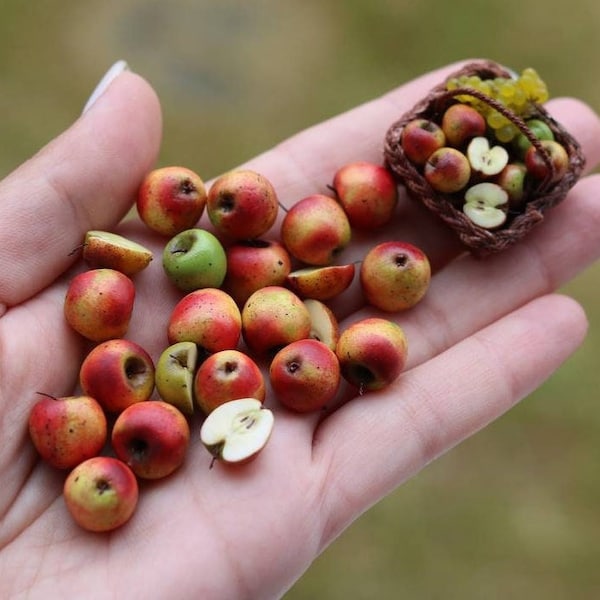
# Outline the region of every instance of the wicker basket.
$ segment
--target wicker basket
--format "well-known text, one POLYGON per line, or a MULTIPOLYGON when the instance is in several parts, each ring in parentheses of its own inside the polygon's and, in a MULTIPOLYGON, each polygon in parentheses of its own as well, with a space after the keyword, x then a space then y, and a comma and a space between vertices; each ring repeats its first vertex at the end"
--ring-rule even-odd
MULTIPOLYGON (((418 199, 431 211, 436 214, 452 229, 456 232, 462 242, 474 255, 481 257, 506 249, 525 236, 532 228, 543 220, 545 211, 561 202, 581 175, 585 160, 578 142, 540 105, 535 105, 534 114, 529 117, 543 120, 551 129, 557 142, 563 145, 569 157, 570 165, 566 174, 557 181, 552 181, 552 176, 527 187, 526 196, 518 212, 510 212, 504 225, 494 230, 485 229, 473 223, 456 204, 456 198, 436 192, 428 183, 419 170, 405 156, 400 141, 403 128, 408 122, 416 118, 426 118, 439 123, 446 108, 455 101, 456 95, 471 95, 487 103, 508 118, 536 147, 547 166, 551 169, 550 157, 521 118, 493 99, 476 90, 469 88, 447 89, 445 81, 431 90, 427 96, 397 121, 391 125, 386 134, 384 146, 384 155, 387 166, 407 189, 410 195, 418 199)), ((476 75, 483 79, 491 79, 497 77, 512 77, 511 73, 496 63, 489 61, 479 61, 468 64, 450 76, 476 75)))

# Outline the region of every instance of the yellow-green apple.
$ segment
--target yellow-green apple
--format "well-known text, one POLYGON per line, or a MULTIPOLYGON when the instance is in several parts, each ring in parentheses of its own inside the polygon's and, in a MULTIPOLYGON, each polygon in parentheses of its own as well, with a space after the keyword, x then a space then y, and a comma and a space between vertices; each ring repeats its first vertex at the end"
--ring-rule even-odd
POLYGON ((545 159, 533 144, 527 151, 525 155, 525 163, 528 173, 537 180, 547 180, 553 182, 560 180, 568 170, 570 163, 568 154, 564 146, 555 140, 541 140, 540 142, 542 149, 546 154, 545 159))
POLYGON ((382 226, 391 220, 398 201, 398 194, 396 181, 390 171, 381 165, 366 161, 356 161, 343 166, 335 172, 333 180, 333 188, 339 201, 347 215, 351 226, 360 229, 372 229, 382 226))
POLYGON ((341 374, 349 383, 357 387, 360 393, 381 389, 393 382, 403 370, 407 360, 408 346, 406 336, 400 326, 393 321, 377 317, 369 317, 355 322, 342 331, 336 349, 336 354, 340 363, 341 374))
POLYGON ((471 174, 471 166, 467 157, 464 153, 455 148, 445 146, 437 150, 431 154, 424 166, 424 177, 432 188, 437 191, 443 193, 452 193, 457 192, 464 188, 469 181, 471 174))
POLYGON ((257 239, 234 243, 226 248, 227 270, 224 282, 221 287, 233 297, 240 308, 253 292, 269 285, 283 285, 287 276, 291 270, 291 260, 289 254, 282 244, 274 240, 267 240, 257 239))
POLYGON ((216 236, 205 229, 195 228, 180 232, 170 239, 164 248, 162 258, 163 268, 167 276, 177 288, 183 291, 191 291, 197 289, 209 287, 220 287, 225 277, 227 266, 226 254, 222 244, 216 236))
POLYGON ((136 202, 137 210, 142 221, 152 230, 164 236, 173 236, 180 232, 194 227, 203 213, 206 205, 207 195, 204 183, 198 174, 187 168, 180 166, 167 166, 150 171, 140 185, 136 202))
POLYGON ((67 509, 76 523, 84 529, 94 532, 102 532, 111 531, 125 524, 132 516, 137 506, 139 494, 137 479, 131 469, 119 459, 108 456, 97 456, 86 460, 75 467, 66 478, 63 489, 63 494, 67 509))
POLYGON ((417 118, 410 121, 403 127, 401 137, 401 147, 406 157, 414 164, 418 166, 423 166, 434 152, 446 145, 445 136, 442 129, 438 124, 431 120, 423 118, 417 118))
POLYGON ((118 415, 112 430, 111 443, 116 456, 130 467, 135 475, 143 479, 158 479, 168 476, 183 464, 189 444, 190 432, 188 423, 182 412, 174 406, 159 400, 152 400, 147 402, 131 405, 118 415))
POLYGON ((271 355, 285 345, 295 340, 308 337, 311 330, 310 316, 306 307, 301 299, 290 290, 281 286, 267 286, 253 293, 248 299, 241 311, 242 319, 242 335, 246 344, 251 351, 259 355, 271 355))
POLYGON ((198 405, 204 413, 208 414, 218 406, 230 400, 251 397, 264 402, 265 396, 265 382, 262 372, 254 360, 247 354, 235 349, 219 351, 211 355, 199 366, 194 379, 194 395, 198 405))
POLYGON ((303 198, 292 206, 286 214, 282 222, 280 231, 283 244, 293 257, 309 265, 321 266, 331 264, 335 256, 349 244, 351 237, 351 227, 347 216, 343 209, 335 199, 322 194, 313 194, 303 198))
POLYGON ((340 366, 336 353, 323 343, 314 339, 303 339, 288 344, 276 353, 269 367, 269 376, 272 388, 278 400, 289 409, 302 413, 320 410, 333 400, 338 390, 340 382, 340 366))
POLYGON ((29 433, 34 446, 43 460, 52 466, 61 469, 69 469, 90 458, 99 454, 107 440, 107 422, 103 409, 94 398, 87 396, 54 397, 46 394, 41 394, 41 398, 34 404, 30 412, 28 422, 29 433))
POLYGON ((222 350, 236 348, 240 339, 242 322, 240 310, 231 296, 219 288, 204 288, 189 293, 178 302, 173 309, 168 322, 167 333, 169 343, 173 344, 177 342, 188 341, 194 342, 204 354, 209 354, 222 350))
POLYGON ((254 171, 246 169, 240 169, 227 172, 216 179, 209 189, 207 201, 207 211, 210 221, 218 232, 236 240, 256 239, 264 235, 273 225, 276 219, 279 207, 278 197, 272 184, 266 177, 254 171))
POLYGON ((488 182, 481 182, 470 187, 466 192, 464 198, 463 212, 473 223, 485 229, 493 229, 499 227, 506 221, 509 196, 507 192, 496 183, 488 182))
POLYGON ((492 176, 497 175, 505 168, 509 161, 509 156, 508 152, 503 146, 499 145, 490 146, 489 140, 483 136, 479 136, 472 139, 467 146, 467 157, 471 166, 471 170, 481 176, 492 176))
POLYGON ((330 349, 335 350, 339 336, 339 323, 337 318, 331 308, 326 304, 319 300, 306 298, 303 302, 309 313, 311 326, 310 332, 308 337, 325 343, 330 349))
POLYGON ((198 361, 198 349, 195 343, 190 341, 175 342, 162 351, 156 363, 155 370, 155 384, 158 394, 162 400, 176 407, 186 415, 192 415, 194 411, 193 381, 198 361))
POLYGON ((527 169, 523 163, 511 162, 493 179, 493 182, 500 186, 508 195, 508 200, 511 207, 518 207, 521 203, 525 196, 525 190, 527 169))
POLYGON ((215 408, 206 418, 201 426, 200 437, 203 444, 215 459, 232 464, 242 464, 251 461, 264 448, 270 438, 274 423, 274 416, 272 411, 264 407, 260 400, 253 398, 243 398, 229 401, 215 408))
POLYGON ((85 271, 73 277, 69 284, 64 301, 64 312, 66 320, 73 329, 84 337, 92 341, 97 342, 124 336, 128 329, 135 301, 135 286, 130 278, 118 270, 102 268, 85 271))
POLYGON ((125 237, 112 232, 97 230, 90 230, 85 235, 82 252, 82 259, 92 268, 109 268, 117 270, 128 276, 132 276, 146 268, 150 263, 153 257, 152 251, 144 246, 125 237))
POLYGON ((486 133, 486 121, 482 114, 472 106, 461 103, 457 103, 449 106, 445 111, 442 117, 441 126, 445 136, 447 145, 457 148, 461 148, 467 144, 472 138, 482 136, 486 133))
POLYGON ((304 298, 311 298, 323 301, 330 300, 344 291, 349 287, 353 280, 355 272, 355 267, 354 263, 340 265, 330 265, 319 267, 305 267, 290 272, 286 279, 287 286, 298 295, 304 298))
POLYGON ((361 264, 359 275, 362 289, 367 302, 379 309, 389 312, 401 311, 410 308, 419 302, 425 294, 429 286, 431 277, 431 270, 428 258, 421 249, 407 242, 399 241, 387 241, 376 245, 367 252, 361 264))
MULTIPOLYGON (((526 125, 535 138, 542 140, 553 140, 555 139, 553 131, 544 120, 533 118, 535 119, 530 119, 525 122, 526 125)), ((520 132, 515 137, 512 142, 513 148, 516 154, 520 159, 524 159, 526 153, 532 144, 529 138, 524 133, 520 132)))
POLYGON ((152 394, 154 387, 155 368, 152 359, 146 350, 132 340, 124 339, 113 339, 104 342, 94 347, 84 359, 81 365, 79 375, 80 384, 84 393, 96 399, 107 412, 114 413, 122 411, 129 405, 147 400, 152 394))

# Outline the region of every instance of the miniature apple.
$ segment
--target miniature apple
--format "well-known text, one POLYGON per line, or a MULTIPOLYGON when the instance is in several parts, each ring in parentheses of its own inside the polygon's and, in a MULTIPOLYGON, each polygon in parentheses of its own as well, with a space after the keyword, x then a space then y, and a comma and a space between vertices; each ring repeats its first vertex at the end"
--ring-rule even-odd
POLYGON ((209 356, 199 367, 194 378, 194 395, 197 403, 204 413, 208 414, 218 406, 230 400, 249 397, 259 399, 262 403, 265 398, 265 384, 263 374, 254 360, 246 354, 238 350, 233 349, 220 351, 209 356))
POLYGON ((411 308, 421 300, 429 287, 431 276, 431 270, 429 260, 423 251, 410 243, 399 241, 387 241, 374 246, 365 256, 361 265, 359 274, 362 289, 366 299, 372 306, 388 312, 401 311, 411 308))
POLYGON ((206 418, 202 425, 200 433, 201 441, 214 458, 226 463, 239 464, 245 463, 253 459, 264 447, 270 438, 274 423, 274 416, 271 410, 264 407, 260 401, 254 398, 244 398, 230 401, 223 404, 214 409, 206 418))
POLYGON ((182 465, 189 445, 190 433, 189 425, 182 412, 172 405, 159 400, 131 405, 118 415, 114 424, 111 437, 112 446, 116 456, 130 467, 136 476, 145 479, 158 479, 168 476, 182 465))
POLYGON ((107 412, 112 413, 120 412, 129 405, 147 400, 153 392, 154 386, 155 370, 153 362, 146 350, 136 343, 127 339, 112 339, 95 346, 84 359, 81 365, 79 375, 80 384, 84 393, 96 399, 107 412))
POLYGON ((568 171, 570 163, 568 154, 564 146, 554 140, 541 140, 540 143, 543 150, 547 153, 548 163, 547 163, 533 144, 525 154, 525 163, 528 173, 537 180, 547 180, 553 182, 560 180, 568 171))
POLYGON ((135 298, 135 287, 130 278, 117 270, 101 268, 89 270, 76 275, 71 281, 67 290, 64 303, 64 312, 66 320, 75 331, 91 341, 98 342, 124 336, 128 329, 135 298))
POLYGON ((167 347, 160 355, 155 368, 155 387, 161 399, 177 408, 186 415, 192 415, 194 411, 193 381, 198 359, 198 349, 195 343, 188 341, 174 343, 167 347))
POLYGON ((506 220, 509 196, 507 192, 497 184, 490 182, 482 182, 469 188, 465 194, 465 203, 463 207, 464 214, 475 224, 485 229, 494 229, 504 224, 506 220))
POLYGON ((236 348, 240 339, 242 322, 240 310, 232 297, 222 290, 215 288, 205 288, 188 293, 176 304, 170 316, 167 328, 168 343, 173 344, 177 342, 190 341, 198 345, 200 350, 207 354, 213 353, 221 350, 236 348))
POLYGON ((272 388, 278 400, 288 408, 296 412, 309 412, 320 410, 333 400, 338 390, 340 381, 340 366, 335 352, 322 342, 312 339, 303 339, 291 343, 282 348, 274 357, 269 367, 269 376, 272 388))
POLYGON ((465 154, 455 148, 449 147, 442 147, 434 152, 428 159, 424 167, 424 177, 433 189, 442 193, 452 193, 457 192, 466 186, 471 176, 471 166, 465 154))
POLYGON ((183 291, 191 291, 197 289, 211 287, 220 287, 225 277, 227 266, 226 253, 221 243, 215 235, 204 229, 195 228, 182 231, 169 240, 163 251, 163 267, 166 274, 176 287, 183 291))
POLYGON ((128 276, 133 276, 147 267, 150 263, 153 257, 152 251, 141 245, 120 235, 111 232, 96 230, 90 230, 85 235, 82 253, 83 260, 92 268, 110 268, 121 272, 128 276))
POLYGON ((306 307, 300 298, 289 289, 279 286, 268 286, 253 293, 249 298, 242 309, 242 336, 249 349, 259 355, 271 355, 285 345, 295 340, 308 337, 311 330, 310 316, 306 307))
POLYGON ((423 166, 434 152, 446 145, 445 135, 441 127, 436 123, 428 119, 422 118, 417 118, 412 120, 403 127, 401 138, 401 144, 404 154, 414 165, 423 166))
POLYGON ((509 161, 509 155, 507 151, 503 146, 497 145, 490 147, 489 141, 486 137, 480 136, 471 140, 467 148, 467 156, 471 166, 472 170, 484 176, 488 176, 497 175, 505 168, 509 161))
POLYGON ((331 264, 335 256, 349 244, 351 237, 351 227, 347 216, 343 209, 337 201, 330 197, 322 194, 313 194, 302 199, 292 206, 286 214, 281 225, 281 240, 292 256, 309 265, 321 266, 331 264))
POLYGON ((475 137, 483 136, 486 131, 486 121, 482 114, 473 107, 469 105, 461 103, 457 103, 450 106, 443 114, 441 126, 446 138, 447 145, 457 148, 461 148, 466 145, 468 141, 475 137))
POLYGON ((325 343, 330 349, 335 350, 339 336, 339 323, 333 311, 324 302, 314 299, 305 299, 303 302, 309 313, 311 326, 310 332, 308 337, 325 343))
MULTIPOLYGON (((525 123, 528 128, 535 138, 542 140, 553 140, 555 139, 553 131, 547 123, 540 119, 528 119, 525 123)), ((515 137, 513 141, 513 147, 518 157, 523 159, 526 153, 532 144, 528 137, 524 133, 520 132, 515 137)))
POLYGON ((510 205, 514 207, 519 206, 525 195, 525 186, 527 170, 524 164, 521 163, 511 162, 493 179, 493 183, 499 185, 507 194, 510 205))
POLYGON ((287 276, 286 281, 289 288, 301 297, 318 299, 322 301, 329 300, 340 294, 349 287, 353 280, 355 272, 355 265, 352 263, 341 265, 331 265, 320 267, 306 267, 293 271, 287 276))
POLYGON ((90 458, 99 454, 107 440, 107 421, 101 406, 94 398, 87 396, 71 396, 58 398, 41 393, 43 397, 34 404, 29 415, 28 426, 30 436, 34 446, 43 460, 52 466, 61 469, 69 469, 90 458))
POLYGON ((136 509, 139 493, 137 480, 133 472, 126 464, 114 457, 100 456, 88 459, 76 466, 69 474, 64 483, 63 494, 68 511, 79 526, 91 532, 104 532, 113 530, 125 524, 131 517, 136 509))
POLYGON ((273 186, 267 178, 252 170, 243 169, 231 171, 220 176, 210 187, 207 200, 207 212, 210 220, 217 231, 234 239, 241 240, 255 239, 260 237, 272 227, 277 217, 279 206, 277 195, 273 186))
POLYGON ((357 161, 343 166, 335 172, 333 186, 338 201, 346 213, 352 227, 363 229, 374 229, 382 226, 390 221, 394 213, 398 199, 397 185, 390 171, 381 165, 365 161, 357 161))
POLYGON ((283 285, 291 269, 291 260, 289 254, 282 244, 274 240, 262 240, 241 241, 231 245, 226 249, 227 271, 224 281, 221 287, 233 297, 240 308, 253 292, 269 285, 283 285))
POLYGON ((164 236, 173 236, 180 232, 194 227, 204 212, 207 196, 204 182, 195 172, 187 168, 179 166, 169 166, 156 169, 147 174, 139 188, 136 205, 141 220, 152 230, 164 236))
POLYGON ((401 327, 392 321, 376 317, 371 317, 357 321, 342 331, 336 349, 336 354, 340 363, 341 374, 350 383, 359 388, 359 393, 381 389, 393 382, 400 374, 404 368, 407 358, 408 347, 406 337, 401 327))

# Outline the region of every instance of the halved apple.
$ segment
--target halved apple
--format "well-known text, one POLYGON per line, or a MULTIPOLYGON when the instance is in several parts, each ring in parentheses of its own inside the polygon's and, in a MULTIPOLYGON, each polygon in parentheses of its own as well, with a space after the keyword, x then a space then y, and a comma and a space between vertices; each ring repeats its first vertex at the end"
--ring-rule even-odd
POLYGON ((139 272, 148 266, 153 257, 152 251, 140 244, 115 233, 98 230, 89 230, 85 236, 82 251, 82 256, 85 262, 92 268, 109 268, 117 270, 129 276, 139 272))
POLYGON ((332 299, 349 287, 353 279, 355 272, 355 265, 351 263, 342 265, 331 265, 320 267, 308 267, 299 269, 291 272, 286 279, 289 288, 297 294, 305 298, 311 298, 323 301, 332 299))
POLYGON ((157 391, 162 400, 174 406, 186 415, 192 415, 194 410, 193 383, 198 357, 198 349, 195 343, 190 341, 183 341, 172 344, 162 352, 156 364, 155 383, 157 391))
POLYGON ((325 343, 330 349, 335 350, 340 333, 338 320, 332 310, 324 302, 314 299, 304 299, 304 304, 308 310, 310 318, 311 326, 309 337, 325 343))
POLYGON ((274 423, 274 416, 271 410, 264 408, 261 402, 254 398, 244 398, 229 401, 215 408, 207 417, 201 426, 200 437, 202 442, 215 459, 221 460, 226 463, 243 463, 252 459, 263 449, 270 437, 274 423))

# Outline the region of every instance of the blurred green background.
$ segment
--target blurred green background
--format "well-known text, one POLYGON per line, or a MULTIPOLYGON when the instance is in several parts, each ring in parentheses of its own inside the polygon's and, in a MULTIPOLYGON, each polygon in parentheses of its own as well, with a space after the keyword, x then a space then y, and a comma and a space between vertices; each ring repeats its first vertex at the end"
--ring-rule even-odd
MULTIPOLYGON (((595 0, 478 3, 469 1, 297 0, 287 2, 115 0, 39 0, 30 3, 3 0, 0 26, 0 175, 6 174, 74 120, 101 74, 117 59, 124 58, 156 87, 164 108, 164 141, 160 163, 185 163, 207 179, 253 156, 297 131, 378 95, 421 73, 454 60, 475 57, 493 58, 518 70, 533 65, 547 81, 552 95, 576 95, 600 109, 599 57, 596 50, 600 28, 600 4, 595 0)), ((540 390, 503 418, 445 456, 363 516, 321 556, 285 598, 292 599, 488 599, 507 598, 583 599, 600 597, 600 425, 598 359, 600 355, 600 309, 597 302, 600 268, 596 265, 565 289, 585 305, 592 327, 583 348, 540 390)))

